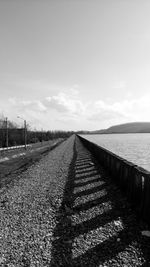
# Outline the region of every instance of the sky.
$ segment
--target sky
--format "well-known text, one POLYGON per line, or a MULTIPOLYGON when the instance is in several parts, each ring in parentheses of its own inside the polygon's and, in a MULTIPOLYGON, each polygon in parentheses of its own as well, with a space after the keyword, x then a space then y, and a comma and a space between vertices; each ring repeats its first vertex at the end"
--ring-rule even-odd
POLYGON ((26 119, 31 128, 50 130, 96 130, 106 128, 118 124, 136 121, 150 121, 150 0, 144 0, 20 0, 0 0, 0 117, 5 116, 19 124, 23 122, 17 116, 26 119))

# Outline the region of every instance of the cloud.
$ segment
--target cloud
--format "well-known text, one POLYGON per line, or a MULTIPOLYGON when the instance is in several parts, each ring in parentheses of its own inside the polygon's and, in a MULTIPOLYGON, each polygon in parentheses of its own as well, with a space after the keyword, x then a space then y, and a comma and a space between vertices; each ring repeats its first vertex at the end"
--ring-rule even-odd
POLYGON ((124 122, 128 120, 129 119, 126 114, 125 114, 118 109, 114 107, 114 104, 109 104, 104 101, 100 100, 88 106, 86 114, 87 120, 89 120, 96 128, 96 124, 98 125, 97 127, 98 129, 102 127, 107 127, 111 125, 116 124, 120 122, 124 122))
POLYGON ((111 122, 113 120, 118 120, 118 121, 123 119, 127 119, 127 117, 123 115, 116 111, 116 112, 112 110, 103 110, 105 109, 101 110, 97 112, 95 112, 91 115, 89 115, 88 119, 92 121, 103 122, 107 121, 108 123, 108 121, 111 122))
POLYGON ((23 118, 24 119, 26 119, 29 124, 39 127, 41 123, 42 126, 43 117, 45 117, 46 111, 47 109, 41 101, 37 100, 32 101, 30 100, 20 100, 20 99, 13 97, 15 98, 11 98, 6 102, 5 103, 0 101, 0 106, 1 108, 0 113, 4 114, 5 118, 7 115, 8 119, 12 120, 18 124, 20 125, 22 122, 17 117, 19 116, 23 118))
POLYGON ((33 110, 37 112, 45 112, 47 109, 41 101, 37 100, 33 101, 22 101, 22 103, 24 106, 25 107, 31 110, 33 110))
POLYGON ((61 113, 73 115, 78 115, 82 113, 83 113, 84 109, 84 105, 78 98, 78 94, 77 90, 73 89, 71 89, 69 94, 64 93, 60 93, 57 95, 51 97, 47 97, 46 99, 47 103, 46 106, 50 109, 54 109, 59 112, 61 113))
POLYGON ((138 98, 123 100, 119 102, 115 102, 111 104, 109 104, 105 102, 100 100, 100 101, 95 102, 95 105, 92 111, 91 113, 90 111, 89 118, 90 120, 103 121, 107 124, 106 121, 107 121, 112 124, 115 123, 113 122, 120 123, 130 121, 150 121, 150 104, 149 106, 150 100, 150 95, 145 95, 144 97, 138 98))
POLYGON ((32 124, 40 128, 50 129, 51 126, 54 129, 92 129, 99 129, 108 127, 115 124, 123 123, 133 121, 150 121, 150 94, 144 96, 140 98, 133 98, 111 103, 100 99, 99 100, 88 103, 81 100, 80 95, 76 88, 76 92, 73 90, 68 90, 68 92, 60 92, 51 96, 48 96, 44 99, 38 100, 21 100, 17 98, 12 98, 7 102, 0 103, 2 109, 0 113, 2 113, 9 118, 15 121, 18 115, 24 118, 32 124))
POLYGON ((28 100, 20 100, 16 98, 11 98, 8 100, 12 107, 15 109, 19 111, 23 111, 27 109, 37 112, 42 112, 46 111, 47 108, 44 105, 41 101, 37 100, 32 100, 34 101, 28 100))

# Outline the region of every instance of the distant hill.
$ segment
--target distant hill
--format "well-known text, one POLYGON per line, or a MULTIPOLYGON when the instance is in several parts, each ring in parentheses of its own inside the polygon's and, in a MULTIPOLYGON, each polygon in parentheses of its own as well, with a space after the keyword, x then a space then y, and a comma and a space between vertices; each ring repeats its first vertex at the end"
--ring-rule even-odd
POLYGON ((150 133, 150 122, 132 122, 134 123, 130 123, 122 124, 110 127, 108 129, 98 130, 90 132, 90 134, 104 134, 121 133, 150 133))

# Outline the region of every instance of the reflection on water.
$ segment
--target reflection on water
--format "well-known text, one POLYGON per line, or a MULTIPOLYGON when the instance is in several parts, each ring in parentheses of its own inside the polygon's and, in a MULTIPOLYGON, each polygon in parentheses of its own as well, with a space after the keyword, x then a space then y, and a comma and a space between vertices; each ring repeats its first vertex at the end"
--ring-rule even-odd
POLYGON ((111 134, 91 135, 83 135, 83 137, 103 147, 104 147, 118 155, 142 167, 150 171, 150 134, 148 133, 139 133, 135 134, 111 134))

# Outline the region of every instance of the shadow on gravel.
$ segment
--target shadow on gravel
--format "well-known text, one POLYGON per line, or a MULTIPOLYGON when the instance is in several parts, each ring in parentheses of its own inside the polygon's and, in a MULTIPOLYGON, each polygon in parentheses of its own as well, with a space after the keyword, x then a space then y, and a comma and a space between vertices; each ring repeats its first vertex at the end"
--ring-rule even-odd
POLYGON ((75 168, 76 154, 75 143, 74 145, 74 155, 71 163, 69 168, 69 172, 67 182, 65 187, 63 199, 62 204, 58 212, 57 221, 58 222, 54 233, 54 240, 52 246, 52 261, 50 266, 69 266, 72 261, 72 248, 71 231, 72 224, 71 219, 71 213, 73 205, 73 192, 74 188, 75 168))
POLYGON ((54 234, 54 240, 52 246, 52 258, 51 267, 66 266, 84 267, 87 266, 141 266, 146 267, 150 266, 150 257, 149 253, 150 249, 150 242, 145 238, 141 239, 141 230, 140 226, 137 222, 135 215, 126 200, 118 189, 111 181, 107 174, 100 168, 88 152, 81 145, 77 139, 76 141, 76 148, 74 145, 74 157, 71 163, 69 171, 68 180, 65 188, 63 201, 57 217, 57 223, 54 234), (145 261, 136 260, 137 251, 133 251, 138 247, 142 251, 145 261), (94 162, 93 175, 91 172, 90 162, 94 162), (94 171, 99 174, 99 179, 94 171), (98 181, 102 184, 97 185, 98 181), (87 162, 85 166, 83 162, 87 162), (81 159, 82 164, 79 163, 81 159), (84 157, 87 159, 84 161, 84 157))

